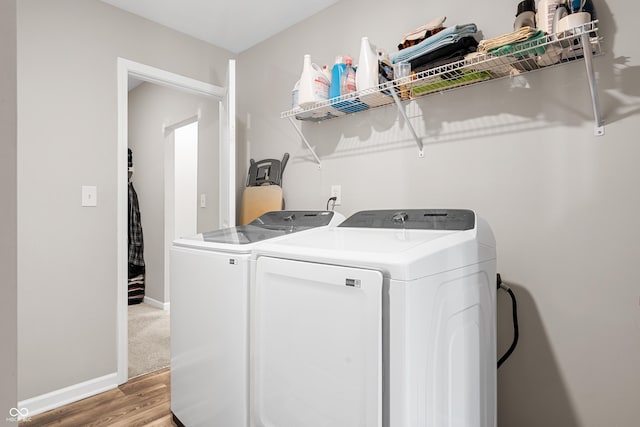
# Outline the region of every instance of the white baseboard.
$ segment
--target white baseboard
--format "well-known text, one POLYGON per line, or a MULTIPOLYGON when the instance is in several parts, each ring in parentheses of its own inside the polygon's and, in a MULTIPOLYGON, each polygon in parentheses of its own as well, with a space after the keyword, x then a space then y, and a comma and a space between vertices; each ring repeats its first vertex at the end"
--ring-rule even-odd
POLYGON ((117 373, 113 373, 104 376, 70 386, 28 399, 18 402, 19 408, 28 410, 28 416, 39 414, 80 400, 112 389, 117 388, 117 373))
POLYGON ((163 303, 152 298, 145 296, 143 300, 143 302, 149 305, 163 310, 168 311, 170 310, 170 302, 163 303))

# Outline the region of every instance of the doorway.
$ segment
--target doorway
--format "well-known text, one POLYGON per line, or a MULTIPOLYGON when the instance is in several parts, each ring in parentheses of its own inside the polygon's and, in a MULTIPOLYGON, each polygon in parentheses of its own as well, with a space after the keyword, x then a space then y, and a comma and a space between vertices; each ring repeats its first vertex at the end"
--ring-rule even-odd
POLYGON ((135 215, 140 225, 133 230, 140 230, 134 261, 141 262, 142 267, 129 265, 128 326, 128 379, 170 366, 170 299, 171 292, 169 255, 172 242, 177 236, 191 236, 199 232, 218 228, 217 194, 218 177, 215 173, 218 162, 218 106, 209 99, 147 82, 130 85, 128 104, 130 167, 130 190, 136 194, 140 215, 135 215), (198 207, 198 192, 210 198, 209 206, 198 207), (205 170, 199 174, 199 162, 205 170), (202 133, 198 128, 202 122, 202 133))
POLYGON ((235 224, 235 76, 235 61, 230 59, 226 87, 219 87, 121 58, 118 58, 118 214, 118 285, 117 289, 118 299, 118 316, 117 327, 118 349, 118 384, 126 383, 128 376, 128 315, 127 292, 127 174, 127 155, 129 123, 128 80, 132 77, 139 80, 156 84, 188 93, 204 96, 219 105, 219 157, 218 174, 219 190, 218 198, 219 214, 219 227, 231 226, 235 224))

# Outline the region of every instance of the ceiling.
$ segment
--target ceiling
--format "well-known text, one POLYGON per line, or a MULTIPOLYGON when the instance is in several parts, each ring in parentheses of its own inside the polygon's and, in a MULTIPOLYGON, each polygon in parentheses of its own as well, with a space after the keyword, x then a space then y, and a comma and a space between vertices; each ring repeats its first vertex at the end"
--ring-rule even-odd
POLYGON ((100 0, 114 6, 225 49, 237 54, 328 7, 340 0, 275 0, 261 1, 211 0, 100 0))

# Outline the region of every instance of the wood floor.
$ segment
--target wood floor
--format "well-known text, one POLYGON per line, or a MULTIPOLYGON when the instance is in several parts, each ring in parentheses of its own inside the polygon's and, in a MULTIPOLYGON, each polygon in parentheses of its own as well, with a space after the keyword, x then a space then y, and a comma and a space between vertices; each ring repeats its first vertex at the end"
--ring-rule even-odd
POLYGON ((135 378, 115 389, 100 394, 30 418, 20 423, 20 427, 34 427, 47 426, 70 427, 106 426, 115 427, 170 427, 174 426, 170 410, 170 372, 169 367, 155 372, 135 378))

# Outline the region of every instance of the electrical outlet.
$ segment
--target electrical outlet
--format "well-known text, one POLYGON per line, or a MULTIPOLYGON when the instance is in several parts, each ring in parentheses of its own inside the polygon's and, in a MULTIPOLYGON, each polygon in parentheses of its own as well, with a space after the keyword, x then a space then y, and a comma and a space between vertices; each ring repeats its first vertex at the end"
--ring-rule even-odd
POLYGON ((336 199, 334 203, 335 206, 341 205, 341 185, 332 185, 331 188, 331 196, 329 197, 336 197, 336 199))

